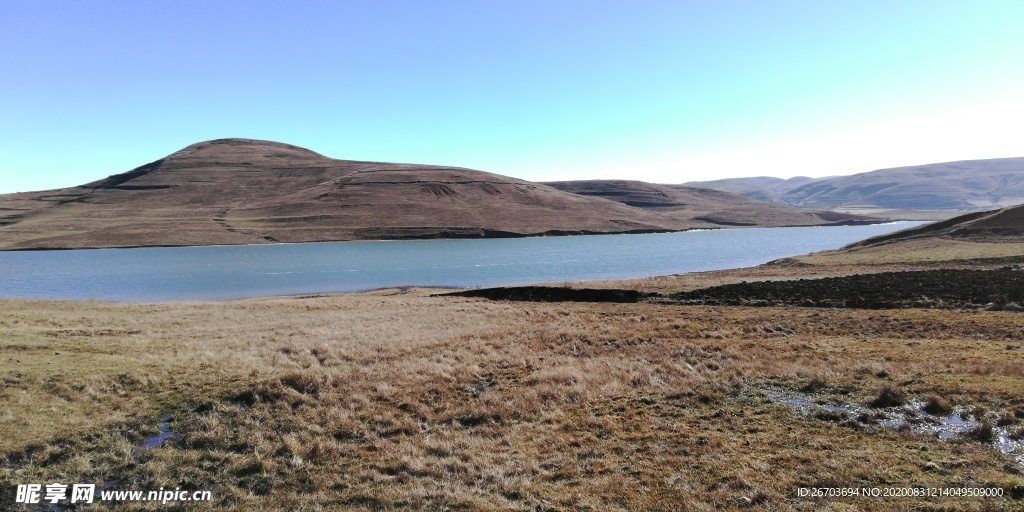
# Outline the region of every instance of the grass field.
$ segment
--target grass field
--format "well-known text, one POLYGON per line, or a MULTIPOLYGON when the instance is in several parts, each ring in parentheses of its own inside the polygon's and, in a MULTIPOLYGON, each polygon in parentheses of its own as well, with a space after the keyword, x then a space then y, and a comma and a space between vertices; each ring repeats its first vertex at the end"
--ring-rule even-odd
MULTIPOLYGON (((13 507, 16 483, 105 483, 113 489, 210 489, 215 501, 185 510, 439 510, 821 510, 1020 510, 1024 505, 1022 463, 967 434, 950 439, 805 415, 767 399, 762 388, 806 390, 821 398, 865 405, 887 392, 958 407, 964 415, 1020 433, 1024 428, 1024 315, 1010 312, 902 310, 882 311, 676 306, 645 304, 510 303, 384 290, 340 296, 277 298, 215 303, 118 304, 96 302, 0 301, 0 376, 5 384, 0 395, 0 507, 13 507), (997 488, 1005 497, 800 498, 800 487, 997 488), (138 448, 166 416, 175 437, 153 450, 138 448)), ((171 506, 132 504, 122 509, 175 510, 171 506)))

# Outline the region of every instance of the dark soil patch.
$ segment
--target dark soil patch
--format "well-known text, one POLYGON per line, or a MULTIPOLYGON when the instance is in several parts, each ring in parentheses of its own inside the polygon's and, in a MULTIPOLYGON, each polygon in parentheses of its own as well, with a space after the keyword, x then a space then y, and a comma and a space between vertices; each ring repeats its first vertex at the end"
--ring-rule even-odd
POLYGON ((878 273, 829 278, 782 281, 746 282, 712 287, 665 296, 656 293, 617 289, 577 289, 539 286, 505 287, 467 290, 444 295, 487 298, 493 300, 536 302, 599 302, 632 303, 648 301, 689 305, 736 306, 791 306, 868 309, 978 309, 1024 311, 1024 271, 1008 267, 995 270, 974 270, 950 269, 878 273))
POLYGON ((451 293, 446 295, 469 297, 479 297, 497 300, 536 302, 596 302, 635 303, 649 297, 658 296, 658 294, 642 292, 633 290, 609 289, 574 289, 559 287, 525 286, 523 287, 505 287, 469 290, 451 293))
POLYGON ((1024 271, 1007 268, 995 270, 960 270, 952 269, 880 273, 829 278, 786 281, 747 282, 719 286, 675 294, 669 297, 674 301, 683 304, 756 306, 795 306, 874 309, 937 308, 997 309, 1019 311, 1024 303, 1024 271))

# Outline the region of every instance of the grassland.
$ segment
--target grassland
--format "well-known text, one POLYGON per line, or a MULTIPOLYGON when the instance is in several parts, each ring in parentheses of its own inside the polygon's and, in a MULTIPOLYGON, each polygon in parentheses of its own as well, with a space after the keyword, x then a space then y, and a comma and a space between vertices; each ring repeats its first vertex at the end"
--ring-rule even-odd
MULTIPOLYGON (((677 306, 648 304, 512 303, 386 290, 339 296, 276 298, 214 303, 127 304, 0 300, 0 405, 0 507, 12 504, 14 483, 107 483, 117 489, 183 488, 212 490, 215 502, 187 510, 734 510, 1021 510, 1024 489, 1021 463, 966 435, 952 440, 876 427, 862 427, 798 414, 759 393, 765 387, 812 390, 819 396, 867 405, 886 389, 959 406, 967 414, 1021 431, 1024 414, 1024 315, 1010 312, 904 310, 883 311, 677 306), (800 498, 798 487, 989 487, 1003 490, 1005 498, 800 498), (138 448, 165 415, 179 437, 149 451, 138 448)), ((678 286, 655 280, 637 288, 678 286)), ((705 280, 736 278, 728 273, 705 280)))

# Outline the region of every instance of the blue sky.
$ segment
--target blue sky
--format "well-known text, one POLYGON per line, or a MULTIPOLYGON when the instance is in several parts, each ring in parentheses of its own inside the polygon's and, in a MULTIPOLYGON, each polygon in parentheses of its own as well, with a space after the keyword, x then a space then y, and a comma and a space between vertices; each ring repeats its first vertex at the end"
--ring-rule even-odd
POLYGON ((448 1, 296 2, 88 2, 2 0, 0 16, 0 193, 71 186, 129 170, 199 141, 225 137, 268 139, 300 145, 334 158, 457 165, 533 180, 623 178, 669 183, 737 176, 850 174, 885 167, 961 159, 1024 156, 1024 1, 869 1, 531 2, 448 1))

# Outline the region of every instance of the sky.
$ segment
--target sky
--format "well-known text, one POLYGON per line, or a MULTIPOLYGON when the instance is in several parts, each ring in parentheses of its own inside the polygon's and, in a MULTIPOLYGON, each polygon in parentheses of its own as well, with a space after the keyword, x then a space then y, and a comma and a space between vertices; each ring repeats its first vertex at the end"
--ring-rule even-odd
POLYGON ((231 137, 271 140, 302 146, 333 158, 467 167, 534 181, 615 178, 670 183, 748 176, 827 176, 951 160, 1024 156, 1024 1, 1006 1, 705 1, 365 1, 361 2, 1 0, 0 5, 0 193, 74 186, 132 169, 202 140, 231 137))

